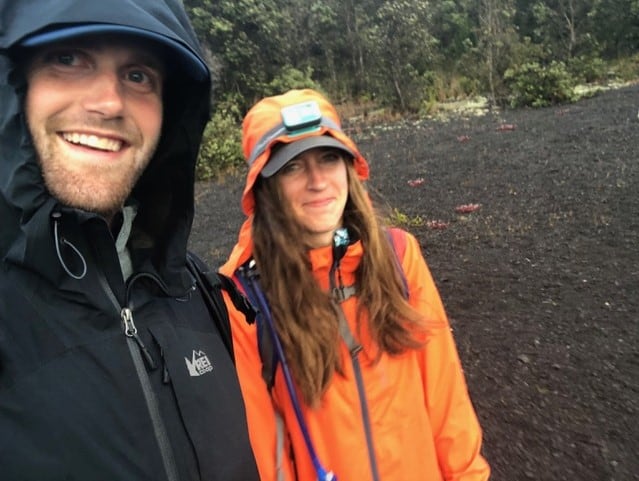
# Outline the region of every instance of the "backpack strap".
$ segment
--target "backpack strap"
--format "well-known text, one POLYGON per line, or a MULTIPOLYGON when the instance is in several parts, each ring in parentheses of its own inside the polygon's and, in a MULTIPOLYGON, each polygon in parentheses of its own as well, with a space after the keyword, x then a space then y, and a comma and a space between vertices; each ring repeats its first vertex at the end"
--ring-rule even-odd
MULTIPOLYGON (((257 290, 261 289, 259 282, 259 274, 256 267, 255 261, 251 258, 236 270, 234 277, 242 288, 240 293, 232 280, 220 274, 223 284, 227 282, 233 285, 231 289, 225 289, 230 294, 234 290, 240 298, 239 302, 233 301, 237 309, 245 313, 249 323, 257 322, 258 347, 262 364, 262 376, 270 391, 273 385, 278 361, 270 334, 258 317, 256 322, 256 315, 259 311, 259 302, 257 290)), ((408 298, 409 291, 407 281, 405 277, 401 262, 403 260, 407 244, 406 232, 398 228, 391 227, 386 229, 387 236, 395 254, 395 261, 404 286, 405 297, 408 298)), ((340 302, 355 294, 355 286, 346 286, 343 293, 333 293, 334 295, 339 294, 337 298, 340 302)))
POLYGON ((255 320, 255 312, 248 301, 235 286, 232 280, 220 273, 212 272, 202 260, 192 252, 187 252, 187 267, 194 278, 199 289, 225 346, 234 361, 233 346, 229 315, 221 293, 222 288, 228 292, 230 297, 236 308, 244 313, 249 323, 255 320))
POLYGON ((270 316, 270 308, 263 294, 259 281, 259 273, 257 269, 256 263, 252 257, 236 270, 234 277, 242 289, 243 296, 253 313, 253 318, 256 323, 257 337, 258 348, 262 365, 262 377, 267 386, 270 391, 273 386, 278 362, 278 357, 274 347, 274 343, 272 335, 264 321, 265 316, 270 316))
POLYGON ((405 254, 407 243, 407 235, 404 230, 394 227, 390 227, 386 229, 387 236, 393 248, 395 256, 395 263, 402 280, 404 288, 404 294, 407 300, 409 296, 409 286, 402 266, 402 262, 405 254))
MULTIPOLYGON (((250 259, 236 270, 235 276, 255 309, 259 353, 262 361, 262 376, 270 391, 273 386, 276 368, 280 365, 288 393, 293 406, 293 410, 317 476, 317 481, 336 481, 334 474, 323 467, 316 452, 309 433, 294 384, 291 372, 286 360, 282 346, 277 334, 270 308, 259 282, 259 273, 254 259, 250 259)), ((281 466, 281 455, 284 444, 283 431, 278 428, 276 448, 276 465, 281 466)), ((277 468, 279 480, 282 474, 281 469, 277 468)), ((276 410, 276 419, 279 414, 276 410)))
MULTIPOLYGON (((273 339, 274 332, 269 331, 264 315, 270 317, 270 309, 261 289, 259 281, 259 275, 254 259, 250 259, 236 270, 234 277, 243 290, 239 295, 250 306, 251 318, 247 317, 249 323, 256 322, 257 326, 258 349, 262 363, 262 377, 270 392, 274 384, 275 374, 279 362, 279 358, 273 339)), ((406 232, 398 228, 388 228, 386 232, 395 256, 395 263, 403 281, 406 298, 408 298, 408 285, 401 263, 404 257, 407 244, 406 232)), ((357 355, 360 349, 346 323, 340 305, 334 305, 340 319, 340 333, 349 347, 354 365, 354 369, 359 370, 357 355)), ((320 480, 333 480, 333 473, 325 471, 319 462, 315 453, 301 413, 296 412, 300 426, 305 436, 305 440, 320 480)), ((283 420, 280 413, 276 411, 277 433, 276 459, 277 471, 277 479, 281 481, 281 457, 283 449, 283 420)), ((374 479, 379 479, 372 446, 372 436, 367 431, 367 442, 369 450, 371 466, 374 474, 374 479)), ((365 425, 370 425, 367 406, 365 398, 361 398, 361 407, 365 425)), ((355 294, 355 289, 351 285, 352 291, 343 292, 337 299, 342 301, 355 294)), ((358 381, 358 390, 363 397, 363 382, 360 374, 358 381)), ((235 285, 231 279, 221 276, 222 282, 228 281, 233 284, 236 291, 235 285)), ((236 303, 236 308, 244 312, 236 303)))
POLYGON ((215 273, 220 283, 222 289, 226 291, 235 308, 246 316, 246 322, 249 324, 253 324, 256 319, 257 312, 247 297, 242 293, 233 280, 220 272, 215 273))
POLYGON ((349 327, 341 306, 338 300, 333 300, 332 304, 339 320, 339 330, 342 338, 349 350, 360 403, 360 408, 367 446, 372 477, 373 481, 379 481, 380 477, 378 467, 377 458, 375 454, 371 423, 363 377, 361 368, 361 364, 358 356, 363 347, 356 340, 349 327))

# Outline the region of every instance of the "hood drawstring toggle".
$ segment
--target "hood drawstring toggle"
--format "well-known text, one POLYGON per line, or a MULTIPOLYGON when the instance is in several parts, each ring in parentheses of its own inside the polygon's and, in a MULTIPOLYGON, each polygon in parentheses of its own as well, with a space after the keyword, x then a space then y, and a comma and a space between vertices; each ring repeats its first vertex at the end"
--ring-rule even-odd
POLYGON ((333 236, 333 247, 332 251, 333 257, 333 262, 331 267, 329 276, 331 292, 333 299, 339 303, 343 302, 357 293, 356 285, 345 286, 343 283, 339 266, 341 260, 345 254, 350 243, 350 239, 348 229, 343 227, 336 230, 333 236))
POLYGON ((51 214, 54 224, 54 238, 57 256, 62 267, 69 276, 77 280, 81 280, 86 276, 87 270, 87 265, 84 258, 78 249, 69 241, 64 237, 59 234, 59 225, 62 214, 59 212, 54 212, 51 214), (82 265, 82 272, 78 275, 73 273, 68 267, 63 258, 60 247, 61 245, 68 246, 77 256, 79 258, 82 265))

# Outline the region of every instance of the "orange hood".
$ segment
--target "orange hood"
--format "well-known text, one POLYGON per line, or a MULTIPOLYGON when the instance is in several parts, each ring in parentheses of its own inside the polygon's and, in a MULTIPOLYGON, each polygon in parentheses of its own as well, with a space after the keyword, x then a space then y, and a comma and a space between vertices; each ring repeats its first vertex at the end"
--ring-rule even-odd
POLYGON ((352 154, 355 168, 360 179, 367 180, 369 171, 368 163, 362 155, 353 140, 343 132, 338 114, 333 105, 319 93, 310 89, 291 90, 284 94, 265 98, 261 100, 250 109, 243 121, 242 147, 244 156, 249 166, 246 182, 241 203, 244 213, 250 216, 254 209, 253 187, 258 177, 271 158, 274 146, 278 144, 289 144, 314 137, 327 136, 338 141, 346 151, 352 154))

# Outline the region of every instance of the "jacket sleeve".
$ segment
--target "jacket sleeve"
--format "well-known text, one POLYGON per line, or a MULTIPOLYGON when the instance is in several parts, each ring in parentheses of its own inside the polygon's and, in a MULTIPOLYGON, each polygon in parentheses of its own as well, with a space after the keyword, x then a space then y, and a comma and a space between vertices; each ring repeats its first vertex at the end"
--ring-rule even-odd
MULTIPOLYGON (((254 324, 249 325, 246 321, 244 314, 236 309, 226 293, 224 293, 226 303, 229 313, 231 324, 236 367, 246 408, 250 440, 260 475, 261 481, 294 481, 293 471, 290 459, 287 455, 288 448, 279 449, 281 472, 281 477, 278 477, 277 461, 278 453, 277 445, 278 441, 275 407, 261 373, 262 366, 258 349, 256 328, 254 324)), ((283 439, 283 443, 287 444, 287 439, 283 439)))
POLYGON ((432 426, 440 469, 446 481, 483 481, 488 479, 490 472, 489 466, 480 453, 482 438, 481 429, 469 396, 462 368, 449 323, 439 294, 419 247, 417 240, 411 235, 407 233, 407 246, 402 263, 409 288, 409 299, 411 304, 423 313, 431 326, 426 344, 420 353, 423 384, 426 407, 432 426))

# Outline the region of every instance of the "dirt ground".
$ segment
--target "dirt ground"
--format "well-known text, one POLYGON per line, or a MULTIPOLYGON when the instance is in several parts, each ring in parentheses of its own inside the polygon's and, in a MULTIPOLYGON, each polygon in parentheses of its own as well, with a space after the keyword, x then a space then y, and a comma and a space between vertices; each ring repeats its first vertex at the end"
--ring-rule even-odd
MULTIPOLYGON (((519 480, 616 481, 639 480, 639 118, 639 84, 605 92, 575 104, 536 110, 524 109, 444 122, 431 120, 351 131, 372 166, 369 189, 380 205, 394 211, 393 219, 407 221, 406 228, 418 236, 449 313, 471 393, 485 433, 484 453, 493 468, 493 481, 519 480), (480 204, 473 213, 457 213, 457 206, 480 204)), ((239 207, 242 180, 230 178, 221 183, 202 183, 197 185, 197 211, 191 247, 217 267, 232 248, 242 216, 239 207)))

